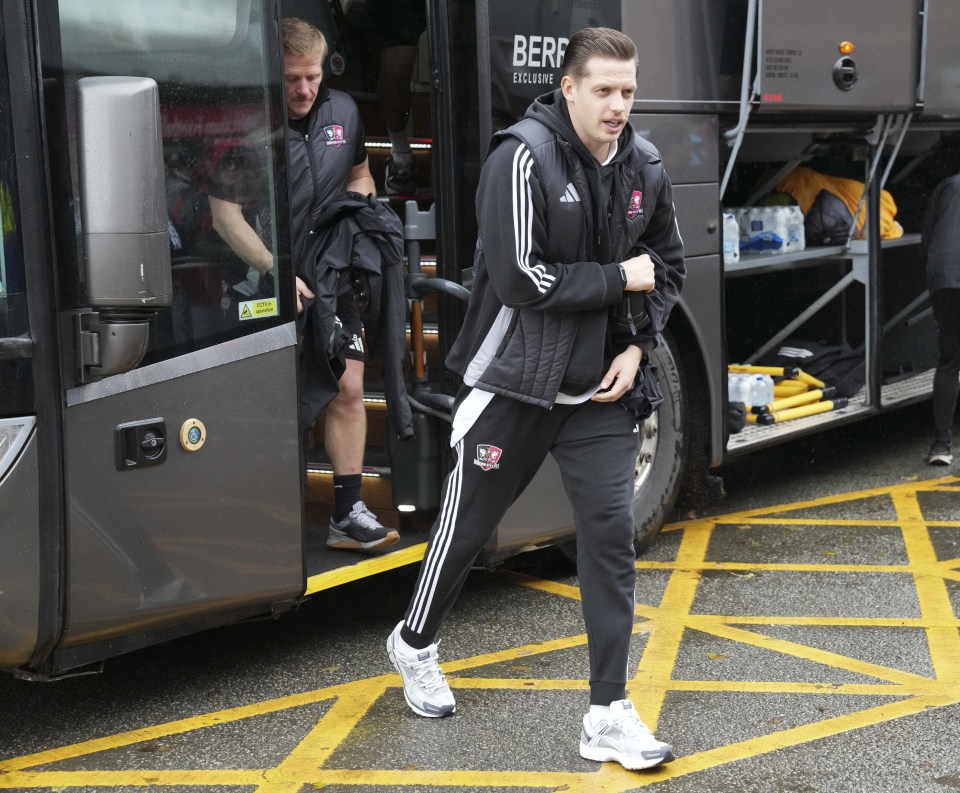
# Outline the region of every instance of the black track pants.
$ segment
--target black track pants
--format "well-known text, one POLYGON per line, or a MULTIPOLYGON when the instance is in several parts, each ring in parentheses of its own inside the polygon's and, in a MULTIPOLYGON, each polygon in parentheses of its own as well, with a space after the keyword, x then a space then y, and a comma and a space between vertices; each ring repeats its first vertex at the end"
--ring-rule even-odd
POLYGON ((960 392, 960 313, 960 289, 947 288, 935 291, 930 296, 938 332, 939 356, 933 384, 933 412, 936 439, 949 441, 960 392))
POLYGON ((606 704, 625 697, 629 646, 634 618, 635 562, 632 509, 633 481, 638 439, 632 417, 619 403, 587 402, 576 405, 556 405, 551 411, 495 395, 456 446, 456 462, 445 483, 440 514, 435 522, 402 634, 411 646, 422 647, 431 643, 459 593, 474 560, 490 538, 507 509, 533 477, 548 453, 553 453, 561 471, 565 489, 574 511, 578 545, 578 573, 590 655, 591 704, 606 704))

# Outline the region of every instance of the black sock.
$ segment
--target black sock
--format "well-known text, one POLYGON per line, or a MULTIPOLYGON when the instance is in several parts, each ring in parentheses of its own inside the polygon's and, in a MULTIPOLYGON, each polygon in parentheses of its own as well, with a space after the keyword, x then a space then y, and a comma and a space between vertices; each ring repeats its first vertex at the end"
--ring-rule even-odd
POLYGON ((348 515, 356 502, 360 500, 362 475, 358 474, 335 476, 333 478, 334 484, 335 504, 333 517, 335 521, 341 521, 348 515))

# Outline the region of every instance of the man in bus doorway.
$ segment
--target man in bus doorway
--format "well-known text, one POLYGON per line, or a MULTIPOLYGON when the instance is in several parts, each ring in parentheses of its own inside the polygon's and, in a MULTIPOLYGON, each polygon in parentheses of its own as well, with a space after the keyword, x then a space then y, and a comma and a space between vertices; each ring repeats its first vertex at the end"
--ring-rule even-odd
POLYGON ((932 465, 948 465, 952 463, 951 432, 960 392, 960 296, 960 173, 944 179, 936 188, 925 215, 922 238, 928 285, 938 337, 939 356, 933 383, 933 409, 934 437, 928 456, 928 463, 932 465))
MULTIPOLYGON (((294 256, 308 250, 307 240, 323 208, 346 192, 375 195, 376 189, 369 167, 362 123, 355 101, 343 92, 328 89, 323 83, 323 64, 328 48, 321 30, 298 18, 285 18, 282 23, 284 51, 284 75, 288 123, 287 136, 294 256)), ((366 551, 384 549, 399 539, 397 531, 383 527, 361 499, 361 470, 366 437, 366 416, 363 400, 364 351, 360 315, 347 268, 343 270, 337 297, 336 319, 352 340, 346 350, 346 368, 338 381, 339 391, 326 409, 324 443, 334 471, 335 509, 329 525, 328 547, 366 551)), ((214 228, 243 260, 264 275, 272 272, 273 256, 244 216, 243 206, 228 195, 213 194, 209 195, 214 228)), ((316 297, 303 280, 296 276, 298 312, 303 313, 303 301, 316 297)))
POLYGON ((641 388, 639 375, 678 296, 685 274, 683 249, 674 214, 671 185, 655 147, 635 135, 628 121, 636 88, 637 54, 634 43, 620 31, 589 27, 571 37, 562 63, 560 89, 536 99, 520 122, 495 136, 482 171, 477 198, 478 238, 476 278, 463 328, 446 363, 464 378, 453 417, 451 444, 456 450, 456 462, 444 486, 443 502, 406 615, 386 640, 389 658, 401 675, 406 702, 419 716, 450 716, 457 706, 438 664, 436 637, 474 561, 507 509, 534 476, 548 452, 556 458, 575 515, 579 578, 590 656, 590 706, 580 729, 580 754, 587 759, 619 762, 630 770, 651 767, 674 759, 671 746, 655 739, 627 696, 628 654, 634 619, 635 557, 632 503, 639 417, 626 406, 641 388))

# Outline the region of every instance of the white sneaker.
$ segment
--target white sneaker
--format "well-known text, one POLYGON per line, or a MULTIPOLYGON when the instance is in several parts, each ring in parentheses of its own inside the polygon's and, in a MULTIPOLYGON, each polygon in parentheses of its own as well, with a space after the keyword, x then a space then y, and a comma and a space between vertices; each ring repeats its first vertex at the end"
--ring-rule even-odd
POLYGON ((580 745, 580 754, 583 758, 596 761, 617 761, 625 768, 631 770, 645 769, 675 760, 671 745, 656 740, 650 730, 642 721, 629 700, 620 700, 610 704, 610 718, 594 723, 589 714, 584 717, 580 745))
POLYGON ((412 710, 420 716, 437 718, 453 714, 456 709, 455 700, 438 663, 437 644, 432 644, 421 650, 417 650, 410 654, 402 653, 396 646, 403 620, 395 628, 387 639, 387 649, 390 661, 401 677, 405 699, 412 710))

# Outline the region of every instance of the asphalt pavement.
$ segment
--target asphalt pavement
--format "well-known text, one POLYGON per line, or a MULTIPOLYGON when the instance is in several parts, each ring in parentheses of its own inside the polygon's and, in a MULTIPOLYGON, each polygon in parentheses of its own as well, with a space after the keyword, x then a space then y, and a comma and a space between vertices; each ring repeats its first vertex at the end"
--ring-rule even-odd
POLYGON ((587 703, 587 658, 575 569, 555 550, 525 554, 496 571, 474 571, 442 633, 441 656, 459 705, 455 717, 439 720, 417 718, 407 709, 383 647, 386 636, 402 614, 416 575, 416 565, 321 592, 290 616, 218 629, 109 661, 103 674, 42 684, 0 677, 0 790, 230 792, 448 793, 454 791, 624 791, 651 787, 665 791, 943 793, 960 788, 960 481, 960 468, 927 467, 928 405, 741 457, 721 470, 726 496, 707 513, 680 511, 639 563, 630 696, 660 738, 673 743, 678 760, 652 772, 632 772, 583 760, 577 754, 578 725, 587 703))

